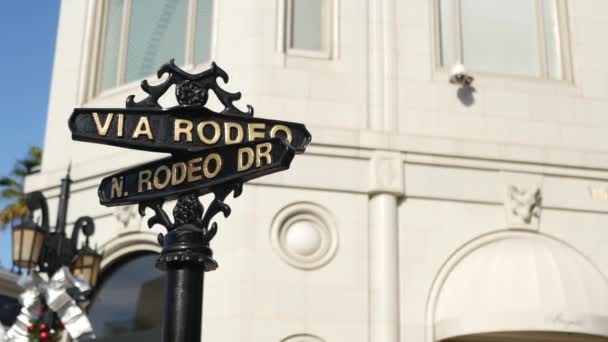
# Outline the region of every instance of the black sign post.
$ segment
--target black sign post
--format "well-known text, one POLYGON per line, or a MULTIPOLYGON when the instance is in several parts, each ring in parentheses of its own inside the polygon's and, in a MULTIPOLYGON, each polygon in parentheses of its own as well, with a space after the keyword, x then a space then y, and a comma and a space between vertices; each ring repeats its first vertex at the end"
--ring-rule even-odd
POLYGON ((228 195, 240 196, 243 182, 266 175, 288 169, 295 154, 304 152, 312 137, 303 124, 255 118, 251 105, 245 113, 232 104, 241 97, 240 93, 228 93, 217 84, 217 77, 228 83, 228 75, 213 62, 209 70, 196 74, 189 74, 178 68, 173 60, 159 68, 158 77, 168 76, 161 84, 153 86, 143 81, 141 87, 149 96, 137 103, 132 95, 127 98, 126 108, 76 108, 68 122, 74 140, 104 144, 155 152, 170 152, 172 156, 122 171, 103 179, 98 190, 100 203, 107 206, 139 204, 139 212, 143 217, 146 208, 151 208, 155 213, 148 221, 149 228, 158 223, 166 228, 167 234, 159 234, 158 241, 162 248, 156 267, 167 271, 163 325, 163 342, 195 342, 201 340, 202 306, 204 272, 215 270, 217 266, 209 243, 217 231, 217 223, 211 221, 216 214, 221 213, 227 218, 232 210, 224 202, 228 195), (173 85, 178 106, 164 109, 157 102, 173 85), (218 113, 205 107, 211 89, 225 109, 218 113), (165 202, 177 198, 172 221, 162 207, 165 202), (198 197, 210 193, 215 196, 205 210, 198 197))

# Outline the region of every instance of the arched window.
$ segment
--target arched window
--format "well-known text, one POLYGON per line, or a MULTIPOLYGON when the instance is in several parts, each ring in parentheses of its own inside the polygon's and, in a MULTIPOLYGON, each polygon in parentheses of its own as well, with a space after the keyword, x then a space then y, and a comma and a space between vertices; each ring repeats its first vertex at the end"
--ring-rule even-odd
POLYGON ((176 64, 189 66, 208 62, 210 57, 214 0, 108 0, 103 8, 104 16, 101 29, 100 62, 96 86, 97 92, 109 89, 153 75, 159 66, 174 58, 176 64))
POLYGON ((164 285, 164 273, 155 268, 156 254, 140 254, 126 258, 113 266, 102 274, 101 281, 94 294, 88 315, 91 321, 96 335, 100 341, 120 341, 128 339, 132 341, 157 340, 161 334, 164 285))

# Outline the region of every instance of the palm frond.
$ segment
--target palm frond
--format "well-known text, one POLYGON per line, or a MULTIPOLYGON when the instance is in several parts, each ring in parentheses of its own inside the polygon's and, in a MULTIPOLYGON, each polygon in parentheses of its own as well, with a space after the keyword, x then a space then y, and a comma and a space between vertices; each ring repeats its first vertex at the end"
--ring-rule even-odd
POLYGON ((29 211, 27 207, 23 190, 23 179, 32 172, 34 168, 40 165, 42 157, 42 150, 34 146, 29 148, 28 152, 25 158, 17 160, 11 172, 12 177, 4 177, 0 178, 0 188, 3 188, 0 194, 0 198, 8 199, 12 202, 0 211, 0 230, 8 224, 27 215, 29 211))
POLYGON ((16 203, 10 204, 0 211, 0 225, 4 226, 10 223, 19 218, 26 216, 30 212, 24 202, 18 202, 16 203))
POLYGON ((17 199, 24 196, 23 192, 12 188, 7 188, 9 189, 4 189, 0 194, 1 197, 7 199, 17 198, 17 199))
POLYGON ((14 179, 9 177, 4 177, 0 178, 0 187, 20 187, 21 185, 21 183, 14 179))

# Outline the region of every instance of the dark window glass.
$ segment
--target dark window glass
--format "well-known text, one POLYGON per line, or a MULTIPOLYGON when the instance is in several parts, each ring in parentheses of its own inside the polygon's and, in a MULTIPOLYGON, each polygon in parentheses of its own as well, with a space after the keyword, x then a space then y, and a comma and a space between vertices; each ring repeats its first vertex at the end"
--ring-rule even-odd
POLYGON ((7 327, 13 324, 20 310, 21 306, 19 302, 16 298, 0 295, 0 323, 7 327))
POLYGON ((156 255, 147 254, 132 257, 114 267, 108 272, 102 273, 102 280, 94 296, 89 312, 89 317, 98 338, 104 341, 121 341, 126 340, 137 341, 146 336, 152 336, 156 339, 160 338, 163 302, 164 273, 155 268, 156 255))

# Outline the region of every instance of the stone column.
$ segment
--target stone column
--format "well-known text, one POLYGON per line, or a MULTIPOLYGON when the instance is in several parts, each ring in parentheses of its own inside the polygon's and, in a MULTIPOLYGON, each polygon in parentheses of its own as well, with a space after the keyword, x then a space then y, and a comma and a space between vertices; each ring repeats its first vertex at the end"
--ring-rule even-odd
POLYGON ((399 153, 377 152, 371 160, 371 184, 369 206, 369 312, 370 342, 399 342, 400 336, 399 261, 398 200, 404 193, 403 176, 403 162, 399 153))
POLYGON ((396 4, 395 0, 369 0, 368 5, 368 122, 368 128, 374 130, 395 131, 398 125, 397 118, 397 43, 396 4))

